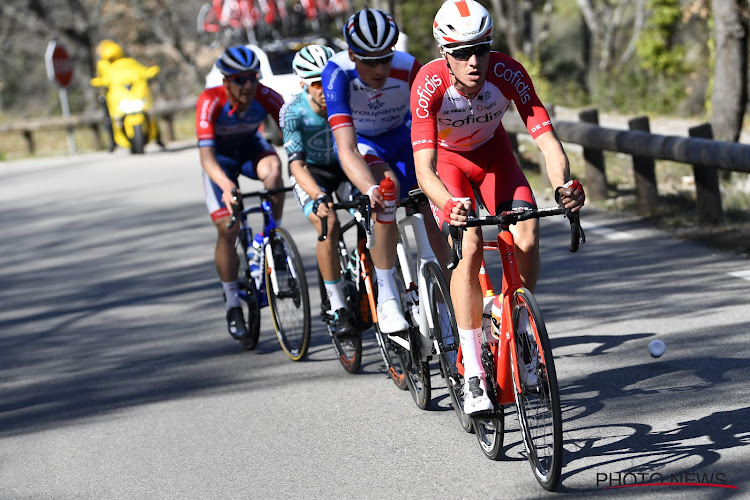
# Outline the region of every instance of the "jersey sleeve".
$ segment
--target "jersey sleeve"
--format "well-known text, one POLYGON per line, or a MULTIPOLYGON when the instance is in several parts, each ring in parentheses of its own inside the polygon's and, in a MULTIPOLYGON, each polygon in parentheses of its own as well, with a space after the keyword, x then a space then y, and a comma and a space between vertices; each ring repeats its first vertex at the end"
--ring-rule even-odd
POLYGON ((272 116, 272 117, 277 124, 280 124, 280 110, 284 104, 284 100, 282 96, 274 90, 259 83, 256 93, 256 99, 267 113, 272 116))
POLYGON ((290 163, 295 160, 305 160, 303 137, 301 129, 301 121, 294 105, 300 99, 296 96, 293 100, 283 106, 280 115, 279 123, 282 130, 284 147, 290 163))
POLYGON ((448 82, 444 82, 440 74, 435 71, 436 65, 430 64, 422 67, 417 73, 411 88, 410 107, 412 118, 411 132, 412 146, 414 152, 423 149, 436 149, 438 145, 437 136, 437 116, 448 82))
POLYGON ((206 90, 201 93, 196 103, 196 119, 195 126, 198 142, 198 147, 213 147, 215 143, 215 134, 214 125, 215 117, 220 109, 220 98, 213 92, 206 90))
POLYGON ((329 60, 324 69, 321 75, 322 82, 325 94, 326 105, 328 110, 328 120, 331 127, 332 131, 345 126, 353 126, 352 112, 349 101, 350 97, 349 84, 349 79, 345 71, 337 64, 333 61, 329 60))
POLYGON ((505 84, 503 92, 509 92, 508 97, 512 99, 533 140, 543 133, 553 129, 550 117, 546 109, 536 93, 530 76, 521 63, 505 55, 494 67, 495 73, 505 84))

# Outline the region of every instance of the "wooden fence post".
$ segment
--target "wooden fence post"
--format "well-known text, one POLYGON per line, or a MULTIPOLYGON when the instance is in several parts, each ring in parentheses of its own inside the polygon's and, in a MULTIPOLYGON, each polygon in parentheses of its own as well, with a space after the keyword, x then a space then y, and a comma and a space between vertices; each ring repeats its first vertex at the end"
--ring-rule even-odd
POLYGON ((163 119, 166 123, 165 132, 166 137, 162 137, 162 141, 171 142, 175 140, 174 123, 174 114, 170 113, 163 115, 163 119))
POLYGON ((25 140, 27 148, 29 154, 33 156, 35 153, 35 145, 32 130, 24 130, 22 134, 25 140))
MULTIPOLYGON (((658 192, 655 173, 655 162, 652 158, 633 155, 632 159, 634 172, 636 193, 637 208, 639 215, 650 215, 654 214, 658 203, 658 192)), ((632 119, 628 121, 629 129, 647 132, 650 132, 649 118, 645 116, 641 116, 632 119)))
MULTIPOLYGON (((694 176, 696 187, 696 199, 699 215, 699 221, 704 224, 717 224, 722 222, 724 218, 720 194, 718 173, 716 168, 696 165, 693 165, 694 176)), ((709 122, 689 128, 689 136, 698 138, 709 139, 713 138, 712 128, 709 122)))
MULTIPOLYGON (((585 186, 587 197, 593 200, 605 200, 608 196, 608 189, 606 175, 604 155, 603 150, 584 147, 583 151, 583 155, 585 166, 585 186)), ((588 109, 579 113, 579 117, 581 121, 598 125, 599 122, 597 109, 588 109)))
POLYGON ((91 131, 92 135, 93 145, 94 143, 94 149, 98 151, 104 149, 99 131, 99 124, 91 124, 89 127, 91 131))

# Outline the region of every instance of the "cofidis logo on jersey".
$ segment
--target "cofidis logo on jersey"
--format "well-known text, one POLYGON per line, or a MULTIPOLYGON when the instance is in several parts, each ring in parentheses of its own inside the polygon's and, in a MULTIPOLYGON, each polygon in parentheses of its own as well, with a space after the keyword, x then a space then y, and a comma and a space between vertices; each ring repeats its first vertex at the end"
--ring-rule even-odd
POLYGON ((520 70, 514 71, 506 66, 504 62, 499 62, 493 67, 494 74, 508 82, 513 86, 518 93, 521 103, 526 104, 530 99, 530 94, 531 86, 523 79, 524 75, 520 70))
POLYGON ((423 83, 417 88, 416 92, 418 99, 415 113, 418 118, 426 119, 429 115, 428 107, 429 107, 430 98, 443 83, 441 79, 438 75, 426 75, 423 83))

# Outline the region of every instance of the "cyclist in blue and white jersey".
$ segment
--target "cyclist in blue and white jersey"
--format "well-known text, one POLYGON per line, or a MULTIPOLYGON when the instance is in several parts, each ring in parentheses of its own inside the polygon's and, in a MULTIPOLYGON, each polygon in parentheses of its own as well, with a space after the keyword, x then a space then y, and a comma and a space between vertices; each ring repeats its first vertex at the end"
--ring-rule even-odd
MULTIPOLYGON (((410 139, 410 116, 409 109, 410 87, 421 64, 407 52, 393 50, 400 32, 392 16, 380 10, 366 8, 353 14, 345 25, 344 34, 349 47, 331 58, 322 73, 323 90, 328 109, 328 120, 332 129, 338 158, 344 172, 357 189, 369 195, 375 213, 382 212, 385 206, 384 198, 378 190, 378 185, 386 176, 393 179, 402 196, 417 185, 410 139)), ((395 286, 394 278, 398 232, 396 225, 375 222, 375 245, 371 252, 378 285, 378 302, 377 311, 379 326, 383 333, 392 334, 402 332, 409 327, 402 312, 395 286)))
POLYGON ((321 235, 321 218, 328 217, 327 240, 317 242, 317 258, 320 271, 330 303, 331 328, 335 335, 341 337, 357 333, 352 325, 352 319, 344 298, 337 246, 339 225, 334 211, 330 209, 333 200, 332 196, 342 184, 348 183, 334 153, 332 132, 327 120, 327 106, 321 83, 321 73, 327 62, 335 53, 330 47, 319 45, 311 45, 301 49, 295 56, 292 63, 293 70, 301 79, 302 93, 298 94, 282 108, 280 122, 283 133, 285 149, 289 160, 290 182, 302 211, 321 235))

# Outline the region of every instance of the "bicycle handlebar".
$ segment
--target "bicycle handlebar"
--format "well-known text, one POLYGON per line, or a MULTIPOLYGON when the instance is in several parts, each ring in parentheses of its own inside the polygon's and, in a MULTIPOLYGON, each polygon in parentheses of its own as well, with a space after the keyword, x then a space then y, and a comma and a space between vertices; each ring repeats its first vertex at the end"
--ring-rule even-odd
POLYGON ((569 248, 569 252, 576 252, 582 243, 586 241, 585 234, 580 224, 579 212, 572 212, 561 206, 548 208, 537 209, 522 207, 502 212, 496 216, 469 217, 465 226, 450 226, 449 231, 453 240, 451 260, 448 265, 448 269, 454 269, 462 258, 462 240, 463 232, 468 227, 480 227, 490 225, 497 225, 506 229, 511 225, 526 220, 558 215, 565 215, 569 220, 571 228, 571 242, 569 248))
POLYGON ((235 224, 237 220, 237 213, 243 209, 243 206, 241 200, 247 198, 254 197, 258 197, 265 200, 276 194, 284 192, 292 191, 294 187, 281 187, 279 188, 265 189, 242 194, 238 197, 239 191, 237 187, 232 189, 233 200, 240 203, 232 206, 232 214, 230 220, 225 227, 230 230, 235 224))
MULTIPOLYGON (((370 229, 371 215, 370 197, 364 194, 360 194, 350 201, 334 203, 332 209, 337 210, 341 209, 346 210, 353 209, 360 213, 364 219, 364 227, 369 239, 371 233, 370 229)), ((318 237, 318 241, 325 241, 327 238, 327 221, 328 217, 321 217, 321 233, 318 237)))

